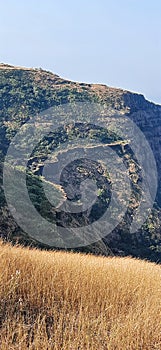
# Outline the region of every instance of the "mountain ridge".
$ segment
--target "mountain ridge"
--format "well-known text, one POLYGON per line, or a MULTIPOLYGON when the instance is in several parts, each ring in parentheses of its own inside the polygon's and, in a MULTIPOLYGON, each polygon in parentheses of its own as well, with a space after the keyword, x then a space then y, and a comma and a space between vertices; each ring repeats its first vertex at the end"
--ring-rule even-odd
POLYGON ((151 103, 156 106, 159 107, 161 107, 161 105, 152 101, 149 101, 149 100, 145 98, 144 94, 137 92, 131 91, 127 89, 110 86, 106 84, 96 83, 88 83, 80 82, 68 79, 66 79, 57 74, 56 74, 53 72, 52 71, 41 68, 33 67, 17 66, 9 64, 4 63, 0 63, 0 70, 12 70, 25 71, 29 71, 34 73, 43 72, 46 74, 49 74, 53 76, 54 77, 56 77, 63 82, 68 84, 75 85, 83 87, 92 87, 93 90, 97 90, 103 93, 105 92, 105 90, 112 93, 112 92, 116 92, 122 94, 128 94, 133 95, 142 99, 149 103, 151 103))

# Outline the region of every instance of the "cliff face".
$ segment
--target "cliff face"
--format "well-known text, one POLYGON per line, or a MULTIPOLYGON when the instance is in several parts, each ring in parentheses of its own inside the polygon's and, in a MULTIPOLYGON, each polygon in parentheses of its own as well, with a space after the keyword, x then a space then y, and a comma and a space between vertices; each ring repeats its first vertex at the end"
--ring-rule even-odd
MULTIPOLYGON (((34 204, 41 214, 50 216, 52 209, 41 191, 40 180, 37 176, 41 175, 41 170, 44 164, 46 153, 41 150, 47 146, 49 153, 60 143, 71 140, 73 135, 77 137, 79 148, 81 145, 82 135, 92 135, 92 140, 97 139, 97 141, 111 145, 119 154, 131 170, 130 174, 133 187, 133 196, 126 214, 121 224, 108 237, 89 247, 80 248, 80 250, 106 254, 110 253, 146 257, 153 260, 161 259, 160 211, 161 197, 161 106, 153 104, 145 99, 144 96, 124 90, 112 88, 101 84, 86 84, 65 80, 54 74, 40 69, 33 69, 10 66, 11 65, 0 64, 0 136, 1 166, 2 168, 4 158, 11 140, 20 127, 31 116, 33 116, 53 106, 57 106, 62 105, 68 102, 95 102, 104 103, 110 110, 118 111, 119 115, 126 115, 134 121, 138 127, 142 130, 148 141, 154 154, 157 166, 158 174, 158 185, 157 202, 153 210, 148 219, 141 229, 134 235, 130 234, 129 229, 130 221, 138 204, 138 194, 140 190, 139 177, 139 166, 130 151, 127 143, 120 140, 113 134, 108 133, 103 135, 101 130, 97 131, 87 125, 83 131, 79 125, 64 127, 59 134, 52 135, 40 145, 40 150, 33 154, 29 162, 29 169, 34 179, 29 176, 29 187, 34 204)), ((86 172, 91 178, 96 177, 99 193, 99 199, 95 208, 94 208, 91 216, 78 217, 78 215, 68 217, 59 215, 57 221, 72 222, 80 226, 85 222, 89 224, 93 218, 104 210, 108 195, 106 188, 107 177, 103 169, 96 169, 94 163, 89 164, 83 163, 81 166, 81 176, 78 167, 71 169, 78 176, 77 179, 79 183, 86 178, 86 172), (104 183, 99 180, 100 173, 103 178, 104 183)), ((8 211, 3 192, 3 188, 1 188, 1 213, 0 230, 2 236, 13 241, 17 240, 26 244, 33 244, 43 246, 23 233, 17 225, 8 211)), ((69 176, 67 171, 65 180, 70 181, 70 186, 77 190, 79 186, 75 187, 75 177, 69 176)), ((62 195, 69 197, 68 191, 62 195)), ((121 194, 120 200, 123 201, 123 195, 121 194)))
POLYGON ((150 145, 154 155, 156 161, 158 173, 158 187, 157 200, 160 206, 161 204, 161 106, 151 103, 145 100, 143 96, 139 96, 130 94, 124 96, 125 105, 130 108, 130 112, 129 116, 143 132, 150 145))

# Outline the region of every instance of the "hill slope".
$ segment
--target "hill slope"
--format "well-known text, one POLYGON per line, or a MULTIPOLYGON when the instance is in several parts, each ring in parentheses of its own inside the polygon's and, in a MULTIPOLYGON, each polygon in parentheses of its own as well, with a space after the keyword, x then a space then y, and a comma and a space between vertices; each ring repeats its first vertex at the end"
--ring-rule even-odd
POLYGON ((18 247, 13 247, 0 243, 0 250, 1 261, 0 268, 0 296, 1 300, 0 321, 1 330, 0 335, 1 350, 13 349, 34 350, 99 350, 148 350, 161 349, 161 327, 160 320, 161 312, 160 297, 161 291, 160 276, 161 268, 153 263, 127 258, 106 258, 89 255, 58 252, 50 252, 25 249, 18 247))
MULTIPOLYGON (((128 159, 128 167, 132 169, 131 180, 134 188, 132 201, 128 209, 127 215, 121 225, 110 235, 106 239, 88 247, 79 250, 90 251, 100 254, 108 255, 109 253, 125 255, 130 255, 146 257, 152 260, 161 260, 160 207, 161 202, 160 198, 161 178, 161 155, 160 148, 161 126, 161 107, 147 101, 142 95, 131 93, 127 91, 113 88, 103 85, 78 83, 65 80, 54 74, 40 69, 33 69, 17 67, 4 64, 0 64, 0 140, 1 162, 1 183, 2 181, 2 170, 4 157, 6 153, 11 140, 22 124, 26 122, 30 116, 34 116, 43 111, 53 106, 63 105, 68 102, 96 102, 103 103, 108 107, 118 112, 123 115, 127 115, 134 121, 144 133, 148 140, 154 153, 158 169, 159 181, 157 199, 157 203, 149 218, 141 230, 134 235, 129 234, 129 223, 136 207, 138 206, 139 180, 139 168, 128 148, 128 144, 122 151, 122 142, 116 138, 114 134, 108 133, 102 136, 101 132, 96 135, 96 130, 90 129, 88 125, 85 130, 80 130, 79 126, 72 126, 62 129, 60 133, 54 136, 53 139, 47 138, 30 160, 29 164, 29 168, 35 178, 29 177, 29 185, 32 199, 36 207, 42 215, 46 216, 51 214, 51 208, 45 200, 41 190, 41 182, 39 177, 46 158, 46 147, 50 154, 54 147, 65 140, 69 140, 76 134, 81 143, 82 134, 90 134, 98 137, 100 142, 105 142, 117 149, 120 155, 124 159, 128 159)), ((17 225, 8 211, 3 194, 3 187, 1 187, 1 209, 0 228, 1 236, 8 240, 18 241, 24 244, 42 245, 26 235, 22 231, 17 225)), ((99 189, 101 194, 99 204, 94 213, 103 211, 105 199, 104 193, 101 186, 99 189)), ((102 169, 102 174, 105 182, 106 177, 102 169)), ((82 177, 85 173, 86 168, 83 168, 82 177)), ((90 164, 89 168, 93 169, 94 165, 90 164)))

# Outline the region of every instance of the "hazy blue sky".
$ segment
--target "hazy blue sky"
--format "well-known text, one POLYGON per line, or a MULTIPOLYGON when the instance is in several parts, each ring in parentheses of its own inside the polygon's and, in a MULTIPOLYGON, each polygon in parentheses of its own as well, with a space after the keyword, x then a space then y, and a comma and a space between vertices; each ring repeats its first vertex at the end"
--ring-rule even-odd
POLYGON ((111 86, 120 87, 143 93, 149 99, 161 103, 161 0, 83 0, 79 1, 75 0, 45 0, 0 0, 0 62, 33 67, 41 67, 54 72, 65 78, 77 81, 104 83, 111 86))

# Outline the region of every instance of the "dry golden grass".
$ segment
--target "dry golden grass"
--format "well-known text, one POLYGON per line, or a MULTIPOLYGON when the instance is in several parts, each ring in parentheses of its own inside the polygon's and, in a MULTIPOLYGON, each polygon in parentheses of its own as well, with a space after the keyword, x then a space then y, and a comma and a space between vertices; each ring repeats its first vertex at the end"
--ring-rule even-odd
POLYGON ((161 268, 155 264, 128 258, 108 258, 61 252, 50 252, 26 249, 19 247, 12 247, 1 242, 0 247, 1 262, 0 267, 0 296, 1 300, 0 319, 0 350, 28 349, 33 350, 89 350, 144 350, 161 349, 161 307, 160 303, 161 291, 161 268))

